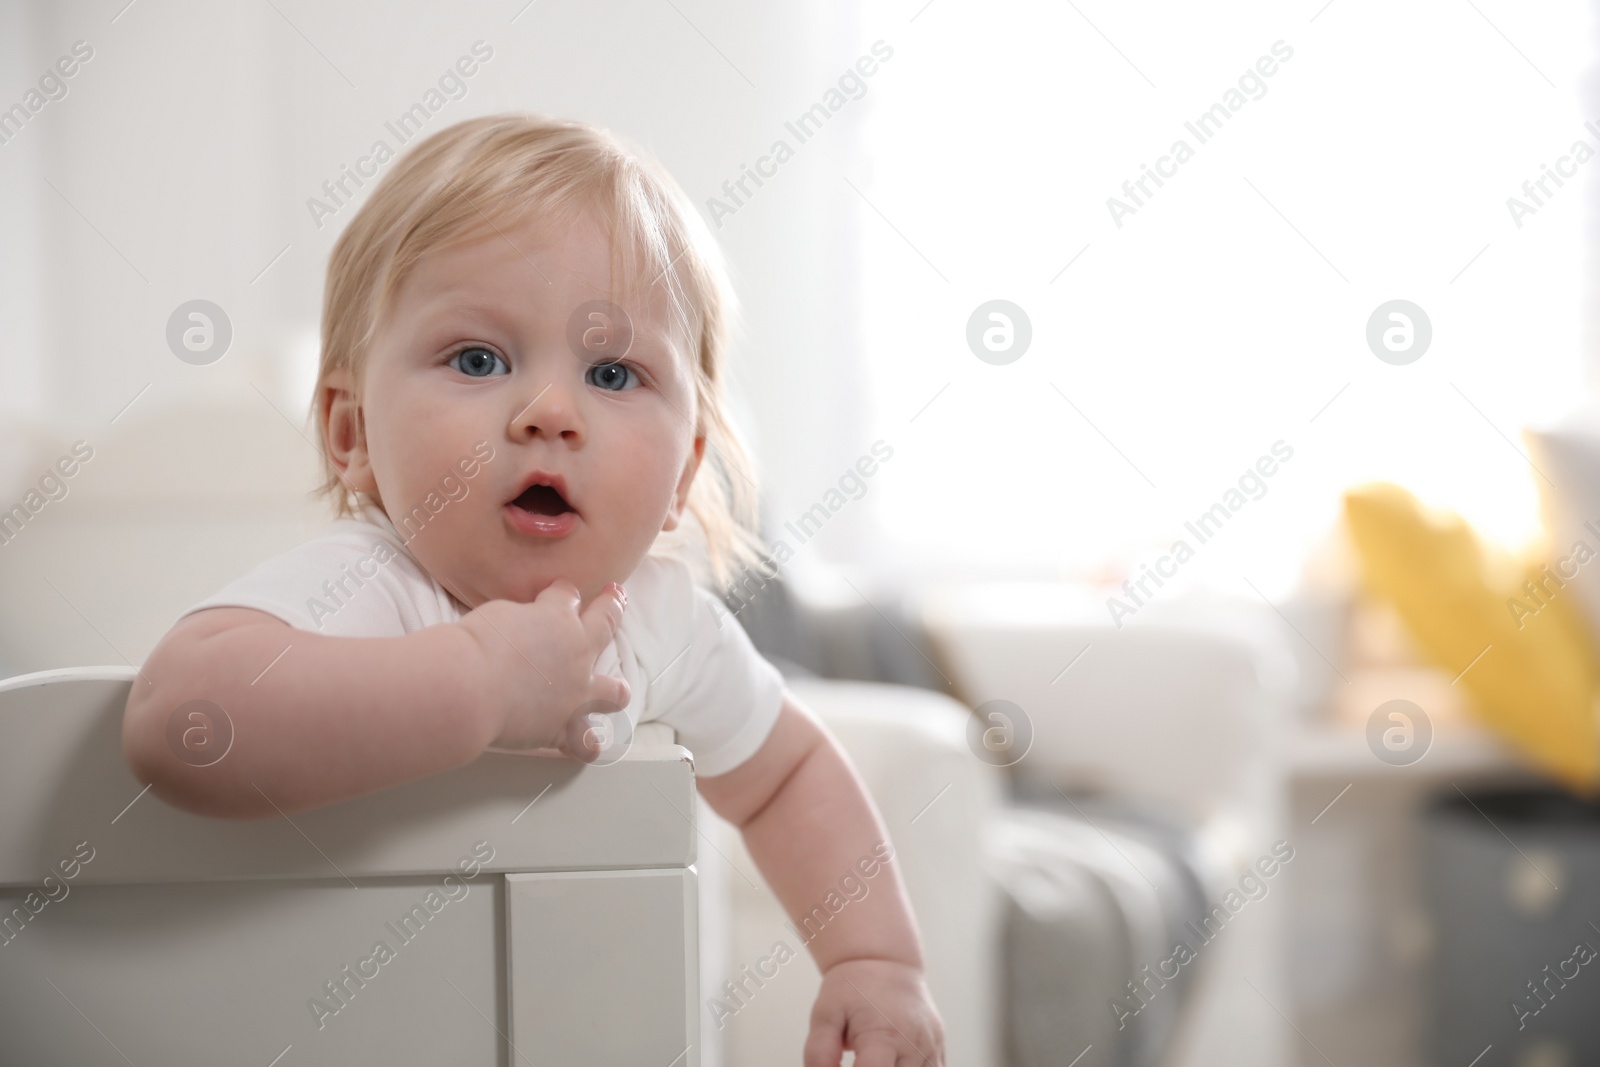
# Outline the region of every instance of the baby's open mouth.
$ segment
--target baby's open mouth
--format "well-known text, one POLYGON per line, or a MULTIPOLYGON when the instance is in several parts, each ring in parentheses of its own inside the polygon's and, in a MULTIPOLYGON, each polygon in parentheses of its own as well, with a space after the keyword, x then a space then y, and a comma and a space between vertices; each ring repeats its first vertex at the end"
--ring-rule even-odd
POLYGON ((511 502, 514 506, 534 514, 550 516, 559 515, 574 510, 554 487, 543 485, 534 485, 527 489, 511 502))

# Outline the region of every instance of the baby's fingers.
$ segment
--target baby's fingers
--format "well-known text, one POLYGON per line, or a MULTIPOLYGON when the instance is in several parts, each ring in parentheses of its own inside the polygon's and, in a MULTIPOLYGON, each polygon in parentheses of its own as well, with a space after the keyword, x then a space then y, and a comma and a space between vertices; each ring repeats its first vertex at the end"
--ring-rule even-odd
POLYGON ((565 606, 576 612, 581 601, 581 597, 575 585, 563 578, 556 578, 533 600, 537 604, 565 606))
POLYGON ((600 724, 603 717, 597 714, 584 713, 572 716, 567 723, 566 730, 559 747, 564 755, 581 762, 592 762, 604 748, 605 734, 600 724))
POLYGON ((590 762, 603 757, 603 762, 609 763, 621 758, 631 744, 631 725, 624 710, 629 701, 629 687, 625 680, 605 675, 594 675, 591 681, 591 697, 569 718, 561 748, 570 757, 583 762, 590 762))
POLYGON ((582 613, 581 620, 589 646, 597 655, 614 637, 622 619, 627 603, 626 593, 619 583, 611 582, 589 604, 582 613))
POLYGON ((591 678, 590 699, 591 704, 603 704, 608 706, 597 709, 603 711, 621 710, 629 704, 631 697, 631 690, 628 683, 624 678, 601 674, 596 674, 591 678))
POLYGON ((894 1041, 887 1039, 863 1041, 861 1047, 856 1049, 855 1067, 897 1067, 897 1064, 911 1064, 921 1062, 919 1057, 898 1058, 894 1041))
POLYGON ((803 1067, 838 1067, 843 1051, 843 1019, 841 1014, 835 1018, 830 1018, 824 1021, 814 1018, 803 1052, 803 1067))

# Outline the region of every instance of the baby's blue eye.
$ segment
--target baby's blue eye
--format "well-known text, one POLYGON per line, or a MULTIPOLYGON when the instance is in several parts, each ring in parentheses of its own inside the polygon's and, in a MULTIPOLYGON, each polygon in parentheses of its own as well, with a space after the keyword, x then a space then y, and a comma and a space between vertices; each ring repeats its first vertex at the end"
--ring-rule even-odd
POLYGON ((456 353, 449 361, 448 365, 471 377, 483 377, 510 373, 510 367, 500 356, 483 347, 468 347, 456 353))
POLYGON ((599 388, 610 391, 622 391, 633 388, 640 384, 637 373, 626 364, 618 362, 593 364, 587 373, 589 383, 599 388))

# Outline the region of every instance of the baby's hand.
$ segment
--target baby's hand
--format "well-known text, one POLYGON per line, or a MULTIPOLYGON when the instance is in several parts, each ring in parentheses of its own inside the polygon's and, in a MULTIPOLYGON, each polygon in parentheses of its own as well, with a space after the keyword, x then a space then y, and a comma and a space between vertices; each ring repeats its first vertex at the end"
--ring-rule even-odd
POLYGON ((856 1067, 941 1067, 945 1064, 943 1025, 928 993, 921 970, 902 963, 876 959, 855 959, 839 962, 826 971, 810 1019, 810 1032, 804 1050, 804 1067, 838 1067, 845 1047, 854 1050, 856 1067))
POLYGON ((482 654, 482 672, 476 694, 487 703, 499 727, 489 747, 511 749, 551 749, 587 763, 600 753, 587 712, 619 710, 629 702, 629 687, 624 680, 593 672, 599 654, 614 636, 626 605, 626 594, 618 583, 611 583, 580 613, 581 598, 575 586, 562 579, 551 583, 531 604, 500 600, 488 601, 462 617, 459 624, 471 635, 482 654))

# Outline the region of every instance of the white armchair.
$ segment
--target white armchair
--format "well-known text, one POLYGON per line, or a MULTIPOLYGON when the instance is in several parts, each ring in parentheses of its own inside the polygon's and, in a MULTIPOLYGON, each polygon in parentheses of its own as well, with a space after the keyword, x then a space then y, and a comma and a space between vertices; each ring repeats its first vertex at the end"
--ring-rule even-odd
MULTIPOLYGON (((1285 1063, 1287 1040, 1273 1004, 1286 1003, 1285 973, 1274 950, 1284 894, 1277 895, 1204 957, 1188 1024, 1180 1028, 1172 994, 1156 999, 1135 1028, 1104 1030, 1127 978, 1170 953, 1175 940, 1193 938, 1178 924, 1192 913, 1181 905, 1148 906, 1168 896, 1177 866, 1160 859, 1165 850, 1193 870, 1199 916, 1237 882, 1251 861, 1286 833, 1271 760, 1297 675, 1275 626, 1252 606, 1178 598, 1119 630, 1100 604, 1065 585, 999 583, 947 588, 925 597, 921 615, 948 671, 974 705, 1000 698, 1019 706, 1032 729, 1032 748, 1015 768, 1020 791, 1058 813, 1011 820, 1001 857, 1012 866, 1047 870, 1052 852, 1078 868, 1124 879, 1129 891, 1115 893, 1130 959, 1108 985, 1083 996, 1089 1024, 1061 1028, 1076 1032, 1067 1045, 1019 1062, 1067 1062, 1092 1040, 1096 1050, 1081 1065, 1220 1062, 1223 1048, 1236 1064, 1285 1063), (1070 799, 1060 791, 1098 795, 1160 812, 1163 822, 1192 831, 1182 846, 1145 854, 1089 803, 1070 799), (1251 1033, 1250 1057, 1239 1060, 1236 1037, 1251 1033), (1035 835, 1052 821, 1051 842, 1035 835)), ((1014 1000, 1015 1024, 1037 1036, 1068 1015, 1064 1002, 1039 1010, 1014 1000)), ((1045 958, 1037 941, 1013 956, 1045 958)))

